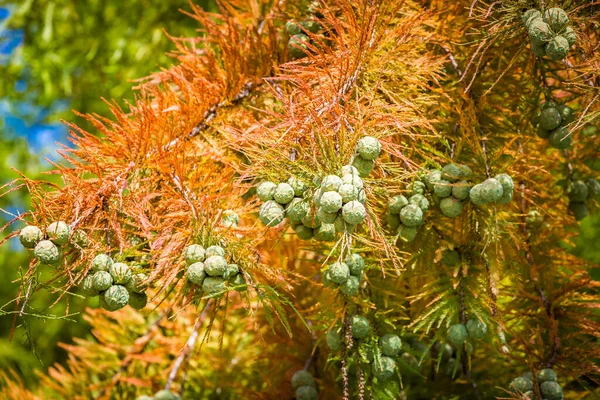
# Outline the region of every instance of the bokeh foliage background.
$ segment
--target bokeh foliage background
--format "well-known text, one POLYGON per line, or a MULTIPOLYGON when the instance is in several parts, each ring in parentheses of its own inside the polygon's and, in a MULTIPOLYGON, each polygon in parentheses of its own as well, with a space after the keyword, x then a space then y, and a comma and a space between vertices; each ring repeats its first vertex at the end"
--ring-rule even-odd
MULTIPOLYGON (((133 100, 135 80, 169 65, 172 59, 166 54, 175 49, 168 35, 179 37, 194 37, 199 24, 179 10, 191 10, 187 0, 0 0, 0 180, 2 185, 18 176, 12 167, 35 179, 53 180, 53 176, 41 174, 51 166, 44 158, 56 159, 56 141, 66 143, 67 130, 59 120, 75 121, 85 127, 84 120, 75 116, 70 110, 108 115, 108 107, 102 98, 113 100, 120 105, 133 100)), ((19 267, 28 265, 27 255, 13 239, 13 246, 1 246, 0 251, 0 327, 0 370, 14 369, 19 372, 28 388, 34 386, 36 381, 35 370, 43 370, 56 361, 64 361, 67 355, 57 344, 89 335, 89 328, 79 314, 87 304, 82 300, 69 304, 70 319, 40 318, 32 315, 16 319, 17 327, 9 343, 16 310, 13 300, 18 295, 19 267)), ((2 225, 14 215, 27 209, 30 201, 23 190, 0 198, 0 221, 2 225)), ((66 315, 66 304, 59 304, 49 309, 49 298, 40 294, 25 313, 41 315, 66 315)), ((217 9, 213 0, 200 0, 200 5, 209 10, 217 9)))
MULTIPOLYGON (((66 130, 58 121, 63 119, 85 125, 83 120, 74 116, 71 110, 108 115, 108 107, 101 98, 111 99, 122 105, 133 99, 135 80, 170 64, 168 52, 175 48, 166 33, 177 37, 190 37, 196 35, 197 23, 179 10, 189 10, 188 0, 30 0, 12 1, 0 0, 0 134, 0 178, 3 184, 17 177, 13 167, 32 178, 39 178, 50 165, 42 159, 55 157, 56 141, 65 142, 66 130)), ((13 340, 9 342, 15 314, 14 300, 19 286, 19 267, 27 264, 27 254, 16 245, 0 247, 0 299, 0 370, 11 368, 19 372, 27 386, 32 387, 36 383, 35 370, 43 370, 54 362, 65 361, 66 355, 56 342, 72 342, 73 337, 89 336, 89 328, 78 314, 86 305, 83 300, 69 304, 70 319, 52 319, 33 316, 18 318, 13 340)), ((572 251, 600 265, 600 216, 586 218, 580 225, 581 232, 572 251)), ((28 209, 28 199, 23 191, 0 198, 0 225, 12 218, 11 214, 28 209)), ((39 294, 27 312, 42 315, 65 315, 66 306, 63 302, 48 310, 48 299, 39 294)), ((194 0, 206 9, 214 10, 216 6, 213 0, 194 0)), ((594 278, 600 280, 600 268, 594 278)), ((53 176, 43 176, 51 181, 53 176)))

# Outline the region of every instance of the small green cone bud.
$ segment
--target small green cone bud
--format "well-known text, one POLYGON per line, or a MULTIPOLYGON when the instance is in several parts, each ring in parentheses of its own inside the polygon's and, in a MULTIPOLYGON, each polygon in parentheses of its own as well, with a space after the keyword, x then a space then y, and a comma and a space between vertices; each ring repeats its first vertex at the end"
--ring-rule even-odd
POLYGON ((521 376, 516 378, 511 382, 509 387, 511 391, 524 393, 528 391, 533 390, 533 382, 529 379, 525 377, 521 376))
POLYGON ((300 26, 297 22, 293 21, 288 21, 285 26, 285 28, 288 34, 293 36, 294 35, 302 33, 301 27, 300 26))
POLYGON ((441 200, 440 205, 440 210, 446 217, 453 218, 457 217, 462 212, 463 208, 463 203, 459 200, 452 197, 448 197, 441 200))
POLYGON ((61 258, 59 249, 54 243, 48 240, 41 240, 35 247, 34 252, 35 256, 42 264, 55 265, 59 263, 61 258))
POLYGON ((93 282, 93 286, 97 291, 101 292, 107 289, 112 286, 113 282, 112 276, 106 271, 97 271, 92 276, 93 282))
POLYGON ((175 394, 168 390, 161 390, 154 394, 154 400, 178 400, 179 396, 175 394))
POLYGON ((529 9, 522 15, 521 19, 523 23, 523 24, 527 25, 529 21, 535 18, 541 18, 542 14, 539 10, 535 9, 529 9))
POLYGON ((359 171, 359 175, 362 179, 363 178, 369 175, 372 171, 374 167, 374 161, 372 160, 368 160, 364 159, 359 155, 354 157, 353 163, 352 165, 359 171))
POLYGON ((296 233, 299 239, 304 240, 308 240, 312 239, 313 235, 313 229, 307 227, 302 224, 295 226, 294 230, 296 233))
POLYGON ((577 221, 580 221, 584 219, 588 214, 588 209, 585 203, 581 202, 570 202, 568 207, 570 212, 572 213, 577 221))
POLYGON ((113 280, 113 284, 118 285, 125 285, 131 278, 132 274, 131 270, 127 264, 121 263, 113 263, 109 268, 109 272, 113 280))
POLYGON ((318 394, 315 388, 310 386, 302 386, 295 390, 295 399, 298 400, 318 400, 318 394))
POLYGON ((394 334, 386 334, 379 340, 379 344, 384 355, 391 357, 398 355, 402 347, 402 342, 399 336, 394 334))
POLYGON ((410 204, 401 209, 400 218, 403 225, 409 227, 415 227, 421 225, 423 221, 423 212, 420 207, 414 204, 410 204))
POLYGON ((358 200, 359 189, 355 187, 355 186, 351 184, 345 183, 346 184, 342 184, 338 190, 338 192, 341 197, 342 201, 344 204, 354 200, 358 200))
POLYGON ((324 212, 329 213, 337 213, 342 207, 343 203, 342 196, 338 192, 332 191, 327 191, 322 194, 320 203, 322 208, 324 212))
POLYGON ((69 240, 70 233, 70 229, 66 222, 61 221, 51 223, 47 228, 46 232, 50 240, 55 244, 61 246, 67 244, 69 240))
POLYGON ((364 260, 359 254, 353 253, 346 256, 345 262, 349 269, 351 275, 358 277, 361 277, 365 264, 364 260))
POLYGON ((132 274, 132 276, 125 286, 127 290, 131 293, 143 293, 147 289, 148 285, 147 283, 148 277, 146 274, 142 273, 132 274))
POLYGON ((477 205, 478 206, 482 206, 486 204, 487 203, 483 196, 482 185, 483 184, 477 184, 472 187, 470 192, 469 194, 469 198, 473 204, 477 205))
POLYGON ((336 231, 333 223, 322 223, 320 226, 313 230, 314 238, 317 240, 326 242, 335 240, 336 231))
POLYGON ((538 45, 543 45, 551 40, 552 40, 552 33, 549 25, 540 19, 535 19, 531 21, 528 27, 528 34, 532 42, 538 45))
POLYGON ((564 58, 568 53, 569 49, 569 45, 567 39, 559 35, 553 38, 545 47, 546 55, 553 60, 560 60, 564 58))
POLYGON ((203 281, 206 276, 206 273, 204 268, 204 264, 200 261, 189 266, 187 270, 187 279, 191 282, 197 285, 202 285, 203 281))
POLYGON ((357 225, 363 222, 366 217, 366 210, 362 203, 358 201, 352 201, 342 206, 342 215, 345 222, 352 225, 357 225))
POLYGON ((595 200, 600 200, 600 183, 595 179, 591 178, 585 181, 588 188, 588 195, 590 199, 595 200))
POLYGON ((365 136, 358 141, 356 148, 357 153, 365 160, 375 160, 379 155, 381 150, 381 146, 380 142, 376 138, 369 136, 365 136))
POLYGON ((531 48, 533 53, 536 57, 542 57, 546 56, 546 49, 545 51, 546 46, 544 45, 538 45, 532 42, 531 44, 531 48))
POLYGON ((205 254, 205 258, 207 259, 212 256, 218 256, 225 257, 225 250, 219 245, 212 245, 207 248, 205 254))
POLYGON ((273 200, 275 190, 277 186, 276 184, 272 182, 267 181, 262 183, 257 187, 257 195, 260 200, 264 202, 271 200, 273 200))
MULTIPOLYGON (((358 173, 354 174, 347 174, 342 176, 342 184, 350 184, 356 188, 360 191, 365 188, 364 187, 364 183, 360 177, 358 173)), ((353 167, 352 167, 355 171, 357 169, 353 167)))
POLYGON ((401 212, 402 208, 409 204, 408 200, 402 195, 397 195, 391 199, 388 208, 390 213, 393 214, 398 214, 401 212))
POLYGON ((317 33, 322 29, 322 25, 318 22, 317 21, 307 20, 309 21, 304 21, 300 23, 306 30, 312 33, 317 33))
POLYGON ((373 363, 372 368, 373 375, 379 380, 384 381, 389 379, 394 376, 396 368, 396 362, 391 358, 386 356, 382 356, 377 360, 373 363))
POLYGON ((565 105, 560 105, 556 108, 561 116, 561 123, 563 126, 568 124, 574 121, 574 110, 569 107, 565 105))
POLYGON ((342 215, 338 215, 334 222, 334 226, 336 233, 350 234, 353 232, 355 225, 348 224, 345 220, 344 220, 342 215))
POLYGON ((313 377, 308 371, 301 370, 294 373, 291 380, 293 391, 300 387, 305 386, 316 387, 316 383, 313 377))
POLYGON ((308 202, 300 198, 296 197, 288 204, 285 211, 285 215, 291 222, 296 224, 301 223, 302 219, 306 217, 306 216, 310 211, 310 206, 308 202))
POLYGON ((308 48, 307 44, 310 40, 308 36, 304 34, 300 33, 299 34, 293 35, 290 39, 287 46, 289 55, 291 59, 297 59, 302 58, 307 56, 307 52, 308 48))
POLYGON ((564 397, 562 389, 558 383, 554 381, 547 381, 540 384, 540 389, 544 399, 551 400, 563 400, 564 397))
POLYGON ((226 210, 222 213, 221 220, 221 225, 229 228, 236 227, 238 226, 239 220, 239 216, 232 210, 226 210))
POLYGON ((298 197, 302 197, 307 188, 307 186, 305 182, 299 178, 293 176, 288 179, 287 184, 291 186, 292 187, 294 191, 294 195, 298 197))
POLYGON ((336 175, 328 175, 323 178, 320 188, 323 194, 326 192, 336 192, 343 183, 342 178, 341 178, 336 175))
POLYGON ((351 165, 346 165, 342 167, 341 174, 343 176, 349 175, 353 175, 358 176, 359 174, 358 170, 353 166, 351 165))
POLYGON ((347 264, 343 262, 334 262, 328 270, 328 276, 331 281, 338 284, 341 284, 348 280, 349 276, 350 276, 350 272, 349 268, 347 264))
POLYGON ((503 187, 501 183, 497 180, 493 178, 487 178, 481 185, 481 195, 483 199, 486 203, 495 202, 499 200, 502 196, 503 192, 503 187))
POLYGON ((203 246, 196 244, 191 245, 187 246, 184 252, 184 257, 186 265, 190 265, 194 263, 204 261, 206 254, 206 252, 203 246))
POLYGON ((242 273, 239 273, 235 275, 231 281, 231 286, 236 288, 235 289, 236 291, 241 292, 245 291, 247 288, 245 279, 242 273))
POLYGON ((120 285, 113 285, 108 288, 104 294, 104 299, 110 310, 116 310, 120 309, 124 307, 128 304, 129 300, 129 294, 125 287, 120 285))
POLYGON ((335 352, 340 350, 341 348, 342 343, 341 332, 341 328, 339 327, 335 327, 337 328, 333 328, 327 332, 326 337, 326 341, 330 349, 330 350, 335 352))
POLYGON ((583 180, 577 180, 573 182, 569 182, 567 186, 567 194, 571 202, 584 202, 588 197, 588 187, 583 180))
POLYGON ((469 337, 476 339, 480 339, 486 335, 487 331, 487 325, 483 322, 477 319, 472 319, 467 322, 466 327, 469 337))
POLYGON ((358 278, 354 276, 349 276, 347 280, 343 283, 341 284, 339 288, 342 293, 349 296, 353 296, 357 294, 359 289, 360 283, 358 278))
POLYGON ((209 276, 204 279, 202 286, 202 289, 205 294, 209 295, 221 292, 225 290, 225 280, 220 277, 213 277, 209 276))
POLYGON ((550 132, 550 135, 548 139, 551 146, 557 149, 565 149, 569 147, 572 143, 572 136, 567 128, 563 127, 560 127, 550 132))
POLYGON ((423 212, 427 211, 429 207, 429 201, 423 195, 419 194, 415 194, 409 198, 409 203, 417 205, 423 212))
POLYGON ((503 173, 503 174, 496 175, 494 179, 496 179, 502 185, 503 189, 503 191, 513 191, 514 187, 514 182, 511 177, 507 174, 503 173))
POLYGON ((401 225, 398 229, 398 239, 396 243, 397 246, 401 246, 402 243, 407 242, 411 242, 415 239, 418 232, 417 228, 415 227, 410 227, 403 225, 401 225))
POLYGON ((35 248, 38 243, 43 239, 43 232, 36 226, 30 226, 25 227, 21 230, 19 235, 19 239, 22 245, 26 248, 35 248))
POLYGON ((148 300, 148 296, 144 293, 140 293, 130 292, 129 294, 129 298, 128 303, 131 307, 137 310, 140 310, 144 308, 147 304, 148 300))
POLYGON ((468 334, 467 330, 465 326, 461 324, 455 324, 449 328, 447 333, 448 341, 456 347, 460 347, 467 340, 468 334))
POLYGON ((294 197, 294 190, 289 184, 285 183, 280 183, 276 188, 273 196, 275 201, 281 205, 285 205, 292 201, 294 197))
POLYGON ((434 192, 437 196, 441 198, 445 198, 450 196, 452 192, 452 185, 449 181, 445 180, 440 180, 439 182, 434 185, 434 192))
POLYGON ((269 200, 262 205, 259 212, 259 218, 262 223, 268 227, 272 227, 276 226, 282 222, 284 218, 284 210, 282 206, 273 200, 269 200))
POLYGON ((362 339, 366 338, 369 334, 370 330, 370 326, 369 321, 365 318, 359 315, 352 316, 351 325, 351 330, 353 338, 358 339, 362 339))
POLYGON ((577 38, 577 36, 575 32, 571 27, 567 27, 562 34, 562 36, 566 38, 568 42, 569 46, 573 46, 576 42, 577 38))
POLYGON ((550 135, 550 131, 543 129, 539 124, 536 128, 536 135, 541 138, 544 139, 548 139, 550 135))
POLYGON ((426 186, 425 183, 418 180, 417 180, 415 181, 414 181, 412 186, 413 194, 417 194, 424 195, 426 186))
POLYGON ((229 279, 236 275, 240 272, 239 267, 237 264, 228 264, 226 272, 223 274, 223 278, 225 279, 229 279))
POLYGON ((466 180, 462 180, 457 182, 452 185, 452 196, 457 199, 460 200, 468 199, 471 186, 466 180))
POLYGON ((543 369, 539 371, 538 376, 538 383, 540 384, 544 382, 551 381, 557 382, 557 375, 552 369, 546 368, 548 369, 543 369))
POLYGON ((550 131, 559 127, 562 121, 561 116, 559 112, 556 108, 546 108, 541 111, 539 124, 541 128, 550 131))
POLYGON ((223 275, 227 269, 228 265, 227 261, 223 257, 218 255, 214 255, 207 258, 204 263, 204 270, 207 275, 214 277, 223 275))
POLYGON ((565 11, 560 8, 548 8, 544 13, 543 17, 544 19, 555 33, 560 33, 568 25, 569 21, 568 16, 565 11))
POLYGON ((82 293, 86 296, 90 297, 97 296, 100 292, 94 288, 93 281, 93 277, 92 275, 88 275, 83 281, 81 285, 82 291, 82 293))
POLYGON ((437 170, 434 170, 430 172, 423 178, 427 188, 430 190, 433 190, 435 184, 441 181, 442 179, 442 175, 441 171, 437 170))

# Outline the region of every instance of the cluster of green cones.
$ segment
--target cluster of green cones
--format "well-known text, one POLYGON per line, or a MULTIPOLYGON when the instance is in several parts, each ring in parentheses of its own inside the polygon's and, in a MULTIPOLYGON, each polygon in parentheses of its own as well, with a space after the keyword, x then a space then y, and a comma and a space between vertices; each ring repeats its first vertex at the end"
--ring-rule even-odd
POLYGON ((574 111, 569 107, 565 105, 557 105, 551 101, 546 101, 542 106, 540 111, 533 117, 532 123, 536 128, 536 132, 539 137, 543 139, 547 139, 551 147, 558 149, 566 149, 571 145, 573 140, 567 125, 574 121, 574 111))
POLYGON ((569 181, 567 185, 566 192, 569 198, 569 209, 574 216, 576 220, 580 221, 588 215, 588 211, 587 202, 590 200, 600 200, 600 184, 596 179, 590 178, 585 181, 581 180, 569 181))
POLYGON ((137 272, 137 267, 130 267, 127 263, 115 262, 108 254, 97 254, 92 261, 89 272, 81 284, 81 289, 84 295, 91 297, 99 296, 101 306, 105 309, 111 311, 115 311, 124 307, 128 304, 135 309, 141 309, 146 306, 148 299, 146 293, 148 277, 144 272, 137 272))
MULTIPOLYGON (((564 398, 563 392, 561 387, 557 382, 557 375, 550 367, 539 371, 537 375, 537 383, 539 386, 539 390, 544 400, 563 400, 564 398)), ((534 387, 534 381, 532 372, 528 372, 514 379, 510 384, 509 388, 513 393, 522 395, 522 398, 526 400, 535 400, 536 398, 534 387)))
POLYGON ((362 178, 367 176, 372 170, 374 166, 374 161, 380 154, 381 146, 378 140, 373 137, 365 136, 358 141, 352 165, 342 166, 340 175, 327 175, 322 178, 316 176, 310 185, 300 178, 292 175, 287 181, 278 184, 268 181, 262 182, 257 188, 257 196, 263 203, 259 212, 259 219, 265 225, 271 227, 279 225, 284 219, 288 218, 297 236, 302 240, 315 239, 321 241, 334 241, 338 234, 352 233, 355 227, 363 222, 368 214, 365 207, 366 194, 362 178))
POLYGON ((530 9, 523 14, 522 19, 530 39, 533 53, 538 57, 542 57, 546 56, 553 60, 561 60, 567 55, 570 48, 576 43, 577 37, 575 32, 569 25, 569 18, 566 12, 560 8, 549 8, 543 13, 536 9, 530 9))
POLYGON ((213 245, 206 248, 199 244, 192 244, 187 246, 184 252, 184 257, 187 268, 186 273, 187 279, 190 284, 198 286, 205 295, 211 295, 226 291, 228 285, 233 287, 239 291, 245 290, 245 280, 237 264, 228 262, 226 252, 224 248, 218 245, 213 245))
POLYGON ((72 231, 70 227, 63 221, 52 222, 52 223, 46 227, 45 233, 37 226, 33 225, 29 225, 20 230, 19 237, 20 241, 23 246, 28 249, 33 249, 35 258, 42 264, 46 265, 57 266, 62 261, 64 252, 70 244, 81 250, 89 245, 89 240, 85 232, 79 229, 72 231))

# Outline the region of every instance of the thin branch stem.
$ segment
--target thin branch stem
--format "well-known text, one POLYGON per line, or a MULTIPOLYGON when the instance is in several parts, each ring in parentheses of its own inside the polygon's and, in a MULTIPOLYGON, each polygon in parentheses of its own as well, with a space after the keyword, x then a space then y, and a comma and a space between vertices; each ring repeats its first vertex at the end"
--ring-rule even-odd
POLYGON ((165 387, 166 391, 170 389, 172 383, 181 367, 189 357, 194 348, 199 336, 199 331, 208 312, 213 303, 212 299, 209 299, 200 315, 197 318, 191 333, 186 343, 182 349, 179 355, 173 364, 173 366, 169 374, 165 387))

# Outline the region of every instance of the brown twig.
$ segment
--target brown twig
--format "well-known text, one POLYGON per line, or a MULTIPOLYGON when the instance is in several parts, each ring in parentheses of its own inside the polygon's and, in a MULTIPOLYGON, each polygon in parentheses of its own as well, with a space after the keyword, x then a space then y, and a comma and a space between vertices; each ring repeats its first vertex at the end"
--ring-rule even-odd
POLYGON ((208 312, 212 304, 212 299, 209 299, 200 315, 196 319, 192 332, 177 358, 174 362, 165 385, 165 389, 169 390, 173 381, 175 378, 179 370, 184 363, 189 357, 194 348, 196 343, 199 336, 199 331, 208 312))

